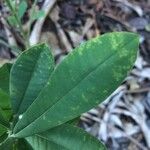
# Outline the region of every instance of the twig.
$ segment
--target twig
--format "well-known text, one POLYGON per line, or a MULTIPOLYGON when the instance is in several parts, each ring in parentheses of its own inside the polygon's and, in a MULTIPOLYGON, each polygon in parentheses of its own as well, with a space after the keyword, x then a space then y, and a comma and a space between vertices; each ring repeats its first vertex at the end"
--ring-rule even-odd
POLYGON ((83 38, 92 26, 94 24, 94 20, 92 19, 87 19, 87 20, 83 29, 82 34, 81 41, 83 38))
POLYGON ((68 52, 68 51, 72 50, 72 48, 71 44, 70 44, 68 39, 64 31, 61 27, 59 23, 58 25, 59 13, 59 9, 57 5, 53 10, 52 13, 51 12, 49 16, 54 23, 56 27, 58 35, 60 38, 60 39, 64 46, 66 51, 68 52))
POLYGON ((37 20, 31 33, 29 41, 30 45, 33 45, 38 43, 40 38, 40 35, 42 28, 43 25, 47 15, 48 15, 49 12, 52 8, 56 1, 57 0, 46 0, 43 5, 42 8, 43 12, 44 10, 45 16, 41 18, 40 18, 37 20))
POLYGON ((2 24, 3 24, 6 34, 8 41, 9 45, 12 46, 17 45, 16 41, 13 35, 9 29, 9 27, 6 21, 3 17, 1 13, 0 14, 0 19, 2 24))
POLYGON ((128 90, 124 92, 128 94, 135 93, 140 93, 149 92, 150 90, 150 88, 148 87, 144 88, 141 88, 133 90, 128 90))
POLYGON ((56 22, 55 21, 55 25, 57 29, 58 33, 59 36, 61 40, 64 45, 67 52, 71 51, 72 49, 72 47, 68 40, 68 39, 60 25, 56 22))
POLYGON ((148 148, 150 148, 150 139, 149 141, 150 137, 150 133, 149 135, 150 132, 150 129, 147 127, 146 122, 146 115, 145 117, 144 112, 140 113, 141 114, 136 114, 132 113, 132 108, 129 108, 129 111, 124 110, 123 112, 122 110, 118 108, 119 109, 116 109, 112 112, 116 113, 123 114, 127 116, 129 116, 135 120, 136 122, 140 127, 142 131, 146 141, 148 148))
POLYGON ((134 5, 129 2, 130 1, 124 0, 115 0, 113 1, 119 2, 130 8, 132 8, 140 17, 143 16, 143 11, 139 6, 134 4, 134 5))

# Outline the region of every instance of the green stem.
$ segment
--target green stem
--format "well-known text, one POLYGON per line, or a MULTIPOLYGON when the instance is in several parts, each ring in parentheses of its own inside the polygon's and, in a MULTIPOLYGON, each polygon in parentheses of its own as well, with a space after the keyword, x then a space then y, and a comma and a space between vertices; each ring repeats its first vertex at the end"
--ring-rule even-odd
POLYGON ((14 16, 18 24, 20 32, 22 36, 25 41, 25 45, 27 49, 29 46, 29 39, 27 35, 26 37, 26 34, 23 29, 21 21, 18 16, 18 14, 17 14, 15 9, 13 8, 11 3, 10 0, 6 0, 6 2, 10 10, 14 16))

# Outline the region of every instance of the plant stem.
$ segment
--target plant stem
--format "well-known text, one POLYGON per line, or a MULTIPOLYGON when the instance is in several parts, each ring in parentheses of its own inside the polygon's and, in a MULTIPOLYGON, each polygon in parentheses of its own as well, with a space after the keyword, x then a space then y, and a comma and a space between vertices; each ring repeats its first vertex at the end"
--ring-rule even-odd
POLYGON ((18 14, 17 14, 15 9, 13 8, 11 3, 10 0, 6 0, 6 4, 7 4, 10 10, 14 16, 18 24, 20 32, 22 36, 25 41, 25 47, 28 48, 29 46, 29 39, 25 32, 24 32, 20 18, 18 16, 18 14))

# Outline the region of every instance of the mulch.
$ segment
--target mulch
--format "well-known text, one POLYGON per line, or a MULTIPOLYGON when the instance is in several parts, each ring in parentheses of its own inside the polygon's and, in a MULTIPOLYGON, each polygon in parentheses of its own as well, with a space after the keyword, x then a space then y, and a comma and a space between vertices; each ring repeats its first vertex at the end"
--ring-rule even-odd
MULTIPOLYGON (((108 149, 113 150, 146 150, 150 149, 150 83, 150 0, 64 0, 58 0, 46 19, 43 26, 40 40, 48 43, 52 47, 56 63, 58 63, 74 48, 85 41, 100 34, 116 31, 126 31, 138 33, 140 36, 140 46, 138 56, 133 69, 129 75, 118 89, 99 106, 82 115, 80 121, 79 126, 83 128, 103 142, 107 145, 108 149)), ((0 61, 4 61, 3 59, 9 60, 17 55, 13 51, 4 44, 0 43, 0 61)), ((4 38, 7 44, 7 39, 5 38, 5 34, 2 23, 0 23, 0 38, 4 38)), ((38 0, 38 6, 41 7, 43 3, 43 0, 38 0)), ((24 16, 24 25, 26 25, 27 16, 24 16)), ((22 47, 21 43, 18 38, 18 44, 22 47)))

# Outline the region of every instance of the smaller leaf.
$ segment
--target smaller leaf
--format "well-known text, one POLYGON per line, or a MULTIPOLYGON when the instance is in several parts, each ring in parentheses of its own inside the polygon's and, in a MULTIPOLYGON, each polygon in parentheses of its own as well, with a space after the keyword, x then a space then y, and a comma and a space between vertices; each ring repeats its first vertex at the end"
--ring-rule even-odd
MULTIPOLYGON (((0 124, 0 140, 2 135, 3 136, 5 132, 6 134, 7 130, 4 126, 3 126, 0 124)), ((1 139, 0 141, 2 141, 1 139)))
MULTIPOLYGON (((12 113, 11 112, 10 100, 9 93, 9 80, 10 70, 12 65, 10 64, 4 64, 0 69, 0 108, 2 113, 3 111, 3 115, 7 117, 4 118, 7 118, 8 121, 9 119, 10 118, 12 113)), ((1 119, 3 118, 1 115, 1 119)))
POLYGON ((4 142, 0 143, 0 150, 15 150, 13 149, 13 145, 14 139, 13 138, 7 138, 4 142))
POLYGON ((41 44, 34 46, 25 51, 21 54, 13 65, 11 70, 10 77, 10 95, 12 102, 12 108, 14 113, 18 115, 19 115, 26 111, 26 110, 33 102, 38 96, 41 91, 47 83, 54 68, 54 60, 52 55, 48 46, 44 44, 41 44))
POLYGON ((2 90, 0 88, 0 108, 3 112, 3 113, 6 117, 8 121, 11 117, 12 113, 10 103, 10 99, 9 95, 2 90))
POLYGON ((33 149, 29 143, 24 139, 18 139, 17 145, 17 149, 20 150, 33 150, 33 149))
MULTIPOLYGON (((0 130, 0 143, 1 143, 7 139, 8 135, 7 130, 3 128, 3 132, 2 134, 0 130)), ((0 129, 1 131, 1 126, 0 129)))
POLYGON ((17 22, 16 18, 13 16, 8 16, 7 21, 8 19, 9 24, 12 26, 17 26, 18 25, 17 22))
POLYGON ((7 63, 3 65, 0 69, 0 89, 1 89, 5 92, 9 94, 9 82, 10 70, 12 65, 7 63))
POLYGON ((23 17, 26 11, 28 6, 27 7, 27 2, 26 1, 22 1, 19 5, 18 10, 18 15, 20 19, 23 17))
POLYGON ((105 147, 98 140, 81 129, 68 124, 64 124, 60 126, 59 126, 45 132, 38 134, 34 135, 36 136, 28 137, 26 138, 27 140, 32 146, 35 150, 50 150, 48 149, 57 150, 105 150, 105 147))
POLYGON ((9 129, 9 123, 7 119, 6 118, 5 113, 0 107, 0 124, 7 128, 8 127, 9 129))
POLYGON ((6 109, 10 108, 10 100, 9 95, 2 90, 0 88, 0 106, 2 109, 6 109))
POLYGON ((31 18, 33 22, 35 20, 41 18, 45 16, 45 12, 43 10, 39 10, 39 11, 33 14, 32 15, 31 17, 33 18, 31 18))

